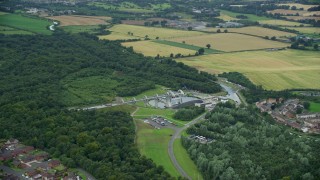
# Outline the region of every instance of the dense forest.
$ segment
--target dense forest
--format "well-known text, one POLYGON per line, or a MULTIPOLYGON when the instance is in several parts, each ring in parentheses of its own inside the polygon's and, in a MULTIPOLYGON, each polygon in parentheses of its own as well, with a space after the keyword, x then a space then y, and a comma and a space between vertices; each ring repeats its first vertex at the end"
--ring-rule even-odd
POLYGON ((204 107, 190 106, 188 107, 179 109, 173 116, 176 120, 177 119, 185 121, 189 121, 193 119, 201 114, 205 112, 205 108, 204 107))
POLYGON ((186 137, 182 138, 182 143, 197 166, 202 173, 205 179, 223 179, 227 180, 240 179, 306 179, 310 180, 320 178, 320 155, 318 152, 320 145, 318 138, 312 136, 300 135, 293 130, 286 127, 276 125, 272 118, 269 116, 262 117, 257 110, 252 107, 245 109, 228 108, 223 105, 218 105, 213 112, 207 113, 207 120, 192 126, 187 130, 188 134, 200 135, 215 140, 210 144, 202 144, 186 137))
MULTIPOLYGON (((207 91, 220 91, 219 86, 211 81, 216 78, 169 59, 160 60, 148 59, 139 54, 133 53, 131 49, 124 48, 115 42, 99 41, 94 37, 87 34, 72 35, 61 32, 57 32, 50 36, 37 35, 33 36, 24 36, 18 35, 8 36, 0 35, 0 50, 1 54, 0 61, 0 139, 16 138, 29 145, 48 151, 53 157, 60 158, 64 164, 70 167, 81 167, 93 174, 99 179, 170 179, 169 173, 164 172, 163 167, 158 167, 150 160, 140 155, 134 143, 134 125, 129 113, 120 111, 69 111, 63 99, 67 90, 63 82, 72 80, 98 76, 107 79, 112 79, 113 85, 109 91, 118 95, 134 95, 151 88, 158 84, 173 88, 187 87, 207 91), (209 89, 203 89, 204 85, 209 85, 209 89)), ((81 86, 77 89, 81 92, 81 86)))

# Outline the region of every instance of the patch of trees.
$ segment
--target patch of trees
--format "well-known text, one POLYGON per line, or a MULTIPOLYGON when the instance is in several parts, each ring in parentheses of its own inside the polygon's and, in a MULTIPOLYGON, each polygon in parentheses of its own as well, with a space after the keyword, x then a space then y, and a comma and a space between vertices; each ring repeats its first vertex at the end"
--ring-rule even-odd
POLYGON ((184 121, 189 121, 193 119, 201 114, 205 112, 205 108, 203 107, 190 106, 185 108, 180 109, 176 112, 175 113, 173 117, 176 119, 178 119, 184 121))
POLYGON ((214 142, 208 144, 204 144, 182 136, 182 143, 193 160, 203 175, 204 179, 301 179, 315 179, 320 176, 320 164, 319 160, 320 156, 316 149, 320 147, 320 143, 316 141, 318 137, 306 136, 300 136, 287 127, 278 125, 274 121, 270 115, 264 117, 259 114, 256 109, 250 106, 246 109, 227 108, 219 106, 212 112, 207 114, 207 120, 196 124, 187 129, 187 133, 206 137, 214 140, 214 142))
POLYGON ((63 85, 62 81, 67 77, 71 79, 79 79, 83 77, 102 76, 117 82, 113 92, 123 96, 135 95, 160 84, 168 87, 177 88, 185 87, 204 91, 215 91, 220 90, 219 86, 211 81, 217 78, 211 75, 197 70, 181 63, 176 62, 170 59, 156 60, 144 57, 140 54, 133 53, 132 49, 123 47, 118 42, 100 41, 96 37, 84 33, 72 35, 61 31, 55 31, 52 36, 36 35, 14 35, 10 36, 0 35, 1 46, 0 69, 0 139, 16 138, 27 144, 48 151, 56 158, 61 159, 63 163, 70 167, 81 167, 93 174, 97 179, 170 179, 169 174, 165 172, 163 168, 155 165, 151 160, 140 155, 134 143, 134 125, 129 113, 118 111, 69 111, 62 100, 67 89, 63 85))
POLYGON ((308 11, 320 11, 320 6, 315 6, 310 8, 309 7, 308 11))

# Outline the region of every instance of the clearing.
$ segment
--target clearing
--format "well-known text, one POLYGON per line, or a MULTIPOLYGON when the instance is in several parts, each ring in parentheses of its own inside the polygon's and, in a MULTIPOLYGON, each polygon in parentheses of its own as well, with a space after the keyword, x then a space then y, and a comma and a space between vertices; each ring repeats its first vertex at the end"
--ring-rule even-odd
POLYGON ((135 121, 137 128, 136 140, 140 153, 151 159, 155 162, 155 164, 163 166, 166 171, 171 175, 174 177, 176 177, 180 176, 179 172, 177 171, 171 162, 170 158, 168 154, 168 144, 171 137, 171 136, 174 132, 172 129, 164 128, 156 130, 156 129, 145 123, 141 120, 135 120, 135 121))
POLYGON ((274 36, 278 37, 289 36, 296 36, 296 34, 287 32, 270 29, 256 26, 250 26, 248 27, 236 28, 207 28, 203 30, 210 32, 215 32, 219 29, 220 29, 223 33, 224 29, 226 29, 229 31, 227 32, 232 32, 244 34, 258 36, 263 37, 267 36, 271 37, 274 36))
POLYGON ((108 39, 106 38, 116 39, 111 37, 113 36, 114 35, 119 36, 119 35, 127 37, 131 37, 130 39, 137 39, 137 37, 141 38, 145 38, 146 34, 150 39, 156 39, 157 36, 161 39, 169 39, 177 37, 181 37, 194 36, 202 35, 205 33, 193 31, 188 31, 172 29, 153 27, 138 26, 121 24, 120 25, 116 25, 109 29, 112 33, 111 35, 103 36, 99 37, 102 39, 108 39), (132 33, 132 36, 127 35, 129 32, 132 33))
POLYGON ((171 53, 175 54, 180 53, 183 55, 190 55, 188 54, 194 55, 196 51, 178 47, 162 44, 150 41, 138 41, 134 42, 130 42, 122 43, 122 45, 128 47, 132 46, 135 52, 144 54, 146 56, 151 56, 155 57, 158 53, 160 56, 164 56, 169 57, 171 53))
POLYGON ((320 89, 320 83, 314 83, 319 82, 320 76, 320 58, 319 60, 320 53, 312 51, 288 50, 283 50, 281 51, 253 51, 232 53, 216 54, 207 55, 194 57, 177 59, 177 61, 182 62, 186 64, 211 73, 218 73, 234 71, 241 72, 257 85, 262 85, 265 89, 272 90, 278 90, 298 88, 307 89, 320 89))
POLYGON ((184 37, 172 39, 172 41, 176 42, 180 42, 180 43, 184 41, 187 44, 193 45, 205 48, 207 44, 211 44, 211 48, 222 51, 230 52, 234 51, 253 50, 261 49, 286 47, 289 45, 288 44, 280 42, 268 40, 257 37, 255 37, 247 35, 232 33, 217 33, 219 34, 214 34, 206 35, 191 37, 184 37))
POLYGON ((3 26, 11 27, 12 28, 17 29, 18 33, 19 34, 24 32, 22 31, 26 31, 34 33, 46 34, 48 35, 52 33, 48 28, 52 23, 52 21, 50 20, 44 20, 39 18, 33 17, 28 17, 16 14, 3 14, 1 15, 0 16, 0 25, 3 26), (32 25, 32 26, 30 25, 31 23, 32 25))
POLYGON ((68 16, 64 15, 62 16, 57 16, 47 17, 50 19, 55 20, 60 22, 60 26, 80 25, 94 25, 103 24, 107 24, 107 22, 106 21, 111 19, 110 17, 104 16, 68 16))

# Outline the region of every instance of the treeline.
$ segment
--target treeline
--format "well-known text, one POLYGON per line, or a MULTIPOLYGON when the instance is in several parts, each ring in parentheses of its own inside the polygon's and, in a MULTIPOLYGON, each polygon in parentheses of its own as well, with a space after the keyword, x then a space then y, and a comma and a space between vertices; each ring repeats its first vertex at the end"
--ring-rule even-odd
MULTIPOLYGON (((188 87, 200 90, 207 85, 211 88, 216 88, 217 84, 213 83, 214 76, 204 73, 200 73, 195 69, 169 59, 161 60, 156 60, 137 54, 115 42, 99 41, 96 37, 86 34, 71 35, 66 33, 57 31, 51 36, 38 35, 30 36, 14 35, 10 36, 0 35, 0 49, 1 53, 0 60, 0 139, 16 138, 27 144, 47 151, 55 157, 60 159, 69 167, 81 167, 93 174, 97 179, 170 179, 169 174, 164 171, 162 167, 156 166, 151 160, 141 156, 134 143, 135 132, 133 123, 129 113, 118 111, 107 112, 103 111, 72 111, 66 110, 66 104, 62 101, 63 95, 67 90, 63 85, 62 81, 66 78, 73 79, 95 76, 101 76, 118 82, 113 91, 119 95, 136 95, 159 84, 174 88, 188 87)), ((213 89, 202 89, 207 92, 213 89)))
POLYGON ((187 137, 182 138, 183 145, 203 175, 204 179, 295 179, 317 179, 320 175, 320 154, 316 151, 320 146, 318 139, 316 137, 300 136, 287 127, 276 125, 270 116, 262 117, 255 108, 251 107, 244 109, 227 108, 218 105, 215 110, 207 115, 208 119, 200 123, 194 125, 187 129, 187 133, 202 136, 213 139, 213 143, 203 144, 187 137))
POLYGON ((205 108, 203 107, 190 106, 190 107, 183 108, 178 110, 173 116, 176 120, 177 119, 184 121, 189 121, 193 119, 201 114, 205 112, 205 108))

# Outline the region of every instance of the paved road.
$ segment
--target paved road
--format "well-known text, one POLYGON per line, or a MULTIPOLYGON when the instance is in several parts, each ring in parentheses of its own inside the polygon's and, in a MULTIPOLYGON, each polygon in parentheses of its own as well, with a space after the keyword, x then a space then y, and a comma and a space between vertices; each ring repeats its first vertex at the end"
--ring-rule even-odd
POLYGON ((77 170, 84 174, 85 174, 85 175, 87 178, 87 180, 96 180, 96 178, 94 177, 86 171, 80 168, 77 168, 77 170))
POLYGON ((174 135, 171 138, 168 145, 168 153, 171 160, 176 169, 177 169, 182 176, 188 179, 192 179, 183 169, 180 165, 175 156, 174 153, 173 147, 175 139, 180 138, 181 136, 181 132, 189 127, 194 124, 204 119, 206 113, 205 113, 200 116, 194 119, 188 123, 184 126, 180 128, 176 128, 175 131, 174 135))

